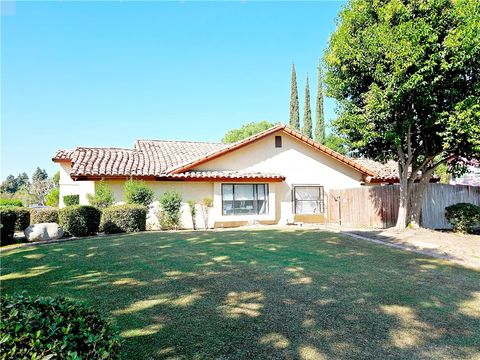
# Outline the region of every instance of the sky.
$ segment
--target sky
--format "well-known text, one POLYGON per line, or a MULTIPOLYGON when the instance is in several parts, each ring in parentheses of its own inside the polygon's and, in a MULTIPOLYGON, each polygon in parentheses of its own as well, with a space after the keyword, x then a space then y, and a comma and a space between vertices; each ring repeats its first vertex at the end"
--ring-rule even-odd
MULTIPOLYGON (((309 73, 312 111, 313 118, 317 83, 317 65, 324 52, 330 34, 335 28, 335 19, 343 4, 338 1, 294 2, 82 2, 29 2, 17 1, 0 17, 1 25, 1 178, 25 171, 30 176, 38 165, 52 175, 58 168, 50 161, 57 149, 69 149, 77 146, 132 147, 135 139, 163 139, 170 140, 219 141, 228 130, 253 121, 288 122, 292 62, 296 65, 301 119, 303 115, 305 77, 309 73)), ((327 121, 335 117, 335 102, 325 98, 325 116, 327 121)))

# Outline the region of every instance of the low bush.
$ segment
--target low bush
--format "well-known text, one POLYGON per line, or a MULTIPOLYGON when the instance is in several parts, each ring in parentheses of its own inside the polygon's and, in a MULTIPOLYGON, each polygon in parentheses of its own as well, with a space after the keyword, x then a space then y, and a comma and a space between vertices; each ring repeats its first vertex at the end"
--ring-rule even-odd
POLYGON ((1 359, 120 359, 121 339, 115 327, 95 310, 84 305, 64 298, 38 297, 31 297, 24 294, 2 295, 0 299, 1 309, 0 327, 2 334, 0 345, 1 359))
POLYGON ((470 233, 473 232, 476 226, 480 225, 480 206, 468 203, 458 203, 453 205, 452 205, 445 208, 445 216, 448 221, 452 224, 454 231, 470 233))
POLYGON ((58 209, 54 208, 34 208, 30 209, 30 224, 49 223, 57 223, 59 222, 58 217, 58 209))
POLYGON ((181 195, 177 192, 173 191, 169 191, 164 193, 159 200, 161 212, 161 217, 160 221, 163 227, 171 229, 177 229, 180 225, 181 210, 182 200, 181 195))
POLYGON ((108 234, 111 233, 132 232, 145 231, 146 225, 147 208, 142 205, 127 204, 123 205, 109 207, 103 210, 102 213, 101 230, 108 234))
POLYGON ((135 204, 147 206, 153 202, 154 198, 154 191, 143 181, 129 180, 125 182, 124 188, 124 192, 125 202, 129 204, 135 204))
POLYGON ((23 204, 21 200, 17 199, 0 198, 0 206, 10 206, 23 207, 23 204))
POLYGON ((59 210, 59 224, 65 232, 73 236, 78 236, 76 237, 92 235, 96 234, 99 230, 101 214, 100 210, 92 206, 76 205, 68 206, 59 210))
POLYGON ((13 238, 16 223, 17 219, 17 214, 12 207, 0 207, 0 242, 4 243, 13 238))
POLYGON ((1 208, 7 209, 14 212, 16 215, 15 226, 14 230, 17 231, 22 231, 26 229, 30 224, 30 212, 28 208, 20 207, 9 206, 5 207, 6 206, 1 206, 1 208))
POLYGON ((95 184, 95 190, 94 195, 90 194, 87 196, 89 201, 90 205, 94 206, 100 209, 103 209, 113 204, 115 200, 113 192, 106 182, 102 180, 95 184))
POLYGON ((63 201, 65 206, 79 205, 79 195, 65 195, 67 196, 63 196, 63 201))

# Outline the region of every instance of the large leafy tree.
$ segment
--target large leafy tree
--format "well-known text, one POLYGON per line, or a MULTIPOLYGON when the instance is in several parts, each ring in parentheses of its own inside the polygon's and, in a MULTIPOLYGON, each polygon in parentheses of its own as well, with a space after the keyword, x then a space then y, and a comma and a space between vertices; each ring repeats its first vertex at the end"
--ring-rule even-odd
POLYGON ((296 75, 295 66, 293 63, 292 67, 291 86, 290 112, 290 116, 289 123, 290 127, 300 132, 299 104, 298 93, 296 75))
POLYGON ((48 175, 45 169, 41 169, 38 166, 32 176, 32 182, 36 182, 40 181, 45 180, 48 178, 48 175))
POLYGON ((261 121, 259 122, 251 122, 244 125, 237 129, 233 129, 228 131, 223 138, 221 142, 228 143, 233 143, 244 139, 261 132, 275 125, 267 121, 261 121))
POLYGON ((399 163, 400 201, 397 227, 405 227, 408 222, 414 225, 419 224, 420 206, 427 184, 436 168, 442 164, 448 163, 451 172, 465 171, 465 159, 480 157, 480 2, 476 0, 351 0, 340 14, 337 30, 332 34, 325 56, 327 93, 339 101, 339 116, 334 124, 339 131, 346 135, 360 154, 380 160, 395 159, 399 163), (415 195, 413 183, 419 180, 415 195))
POLYGON ((303 118, 303 122, 302 133, 309 138, 313 138, 312 131, 312 118, 311 114, 310 97, 309 85, 308 74, 306 80, 305 95, 304 114, 303 118))

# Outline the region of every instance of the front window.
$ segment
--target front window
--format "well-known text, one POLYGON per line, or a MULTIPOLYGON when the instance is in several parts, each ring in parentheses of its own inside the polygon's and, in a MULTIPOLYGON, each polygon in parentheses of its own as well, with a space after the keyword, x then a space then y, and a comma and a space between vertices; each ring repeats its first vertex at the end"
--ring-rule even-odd
POLYGON ((314 214, 325 213, 325 209, 324 192, 323 186, 294 186, 294 205, 296 214, 314 214))
POLYGON ((247 215, 268 214, 268 184, 222 184, 222 211, 223 215, 247 215))

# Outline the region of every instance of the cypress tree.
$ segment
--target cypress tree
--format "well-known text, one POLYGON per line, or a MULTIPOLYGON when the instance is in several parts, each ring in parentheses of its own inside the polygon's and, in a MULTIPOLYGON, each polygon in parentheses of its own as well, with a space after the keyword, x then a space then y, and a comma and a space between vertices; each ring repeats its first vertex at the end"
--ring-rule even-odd
POLYGON ((296 74, 295 70, 295 66, 293 63, 292 70, 291 89, 290 112, 290 127, 296 130, 300 131, 299 107, 298 93, 297 88, 296 74))
POLYGON ((318 86, 316 102, 316 112, 315 135, 315 141, 321 143, 325 143, 325 133, 324 112, 323 101, 322 78, 321 67, 319 63, 318 70, 318 86))
POLYGON ((305 93, 305 102, 304 111, 303 124, 302 133, 306 136, 310 138, 312 138, 312 119, 311 115, 310 98, 309 86, 308 73, 307 75, 305 93))

